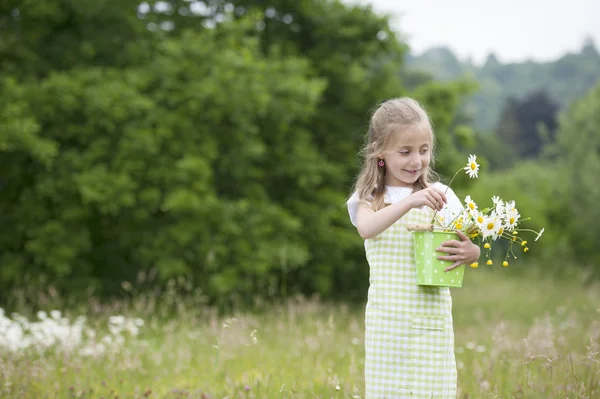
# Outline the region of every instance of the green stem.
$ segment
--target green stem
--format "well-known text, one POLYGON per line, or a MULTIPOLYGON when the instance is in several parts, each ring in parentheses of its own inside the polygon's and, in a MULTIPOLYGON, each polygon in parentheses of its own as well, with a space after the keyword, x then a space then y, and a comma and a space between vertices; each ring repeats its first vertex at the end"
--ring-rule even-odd
MULTIPOLYGON (((462 169, 461 167, 454 175, 450 182, 447 186, 446 190, 444 191, 444 195, 446 194, 452 183, 455 178, 462 169)), ((438 211, 437 210, 435 211, 430 224, 434 224, 435 220, 435 217, 438 211)))

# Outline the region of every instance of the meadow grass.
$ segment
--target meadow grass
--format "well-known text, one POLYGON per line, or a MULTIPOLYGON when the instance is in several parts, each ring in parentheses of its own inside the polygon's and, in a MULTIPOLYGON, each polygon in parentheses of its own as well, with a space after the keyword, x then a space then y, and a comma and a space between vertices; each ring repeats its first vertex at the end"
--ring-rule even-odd
MULTIPOLYGON (((87 326, 98 337, 107 332, 106 322, 111 315, 122 314, 145 319, 138 335, 121 333, 120 338, 107 343, 105 351, 83 355, 71 347, 67 349, 57 345, 44 349, 0 350, 0 398, 364 398, 363 374, 364 354, 363 306, 324 303, 316 299, 294 298, 282 304, 270 304, 255 312, 246 312, 220 317, 216 311, 197 302, 180 299, 175 295, 155 297, 145 294, 137 294, 125 301, 87 307, 87 326), (176 305, 175 317, 160 313, 167 305, 176 305)), ((556 279, 514 272, 501 268, 486 270, 467 270, 463 288, 453 290, 456 353, 459 378, 459 398, 600 398, 600 292, 597 285, 584 287, 578 279, 556 279)), ((65 313, 74 318, 79 310, 65 313)))

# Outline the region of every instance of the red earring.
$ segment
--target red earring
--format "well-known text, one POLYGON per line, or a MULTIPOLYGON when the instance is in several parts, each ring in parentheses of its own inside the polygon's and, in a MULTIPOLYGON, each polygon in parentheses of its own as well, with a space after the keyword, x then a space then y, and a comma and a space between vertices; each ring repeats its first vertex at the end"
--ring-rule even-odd
POLYGON ((382 160, 381 159, 378 163, 379 166, 382 167, 385 165, 384 161, 382 160))

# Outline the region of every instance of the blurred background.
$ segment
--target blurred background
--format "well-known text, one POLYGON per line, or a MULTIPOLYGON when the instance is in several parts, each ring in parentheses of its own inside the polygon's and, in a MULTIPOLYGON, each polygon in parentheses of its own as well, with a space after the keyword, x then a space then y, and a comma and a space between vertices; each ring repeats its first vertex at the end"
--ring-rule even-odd
POLYGON ((127 392, 124 397, 145 397, 174 389, 200 389, 197 397, 336 397, 340 391, 356 398, 362 394, 362 308, 368 288, 368 270, 362 241, 350 223, 345 203, 360 165, 359 152, 371 113, 382 100, 407 95, 422 101, 434 121, 438 144, 437 169, 446 183, 473 153, 482 165, 477 181, 460 175, 452 185, 458 194, 490 205, 492 195, 515 201, 527 227, 546 232, 506 268, 500 266, 505 251, 494 251, 500 261, 468 271, 463 288, 453 290, 462 397, 556 397, 565 392, 589 398, 598 393, 600 238, 600 53, 600 1, 549 2, 538 0, 477 1, 189 0, 5 0, 0 3, 0 308, 0 349, 30 347, 24 340, 34 329, 21 318, 2 319, 15 310, 35 320, 63 320, 60 313, 37 313, 59 309, 70 318, 86 313, 99 330, 113 333, 107 342, 88 334, 95 346, 84 353, 102 359, 97 345, 115 345, 127 323, 117 313, 144 318, 129 326, 148 327, 145 339, 120 349, 113 362, 89 364, 71 357, 10 357, 0 361, 4 397, 37 397, 50 389, 61 397, 93 397, 99 392, 127 392), (256 366, 256 348, 263 340, 272 346, 261 348, 262 366, 256 366), (78 378, 82 365, 93 371, 86 381, 78 378), (266 383, 273 387, 262 394, 256 391, 266 383), (209 370, 199 378, 192 370, 209 370), (251 316, 258 309, 265 318, 251 316))
POLYGON ((474 152, 483 165, 480 182, 456 181, 455 190, 483 201, 494 195, 516 200, 522 216, 531 216, 530 228, 547 228, 544 238, 517 267, 562 269, 562 263, 591 272, 599 268, 596 244, 600 239, 597 176, 600 171, 598 123, 600 60, 598 52, 600 5, 592 0, 549 5, 536 0, 483 5, 470 0, 450 1, 195 1, 5 1, 0 12, 0 152, 0 266, 0 298, 7 302, 11 287, 52 287, 62 293, 106 296, 121 295, 123 282, 133 282, 141 271, 152 276, 158 284, 183 275, 213 304, 242 303, 255 296, 276 297, 299 293, 354 300, 364 300, 369 277, 360 238, 349 223, 345 203, 359 165, 358 154, 371 112, 382 99, 410 95, 423 102, 433 118, 439 143, 438 170, 446 179, 474 152))

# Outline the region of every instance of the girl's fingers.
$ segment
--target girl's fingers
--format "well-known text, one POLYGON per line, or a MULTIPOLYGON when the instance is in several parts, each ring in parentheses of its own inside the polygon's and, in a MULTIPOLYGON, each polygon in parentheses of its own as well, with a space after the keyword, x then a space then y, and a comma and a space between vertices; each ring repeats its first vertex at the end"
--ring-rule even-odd
POLYGON ((439 190, 433 189, 434 192, 439 195, 440 199, 445 203, 447 203, 447 198, 443 191, 439 190))
POLYGON ((432 197, 439 203, 443 206, 445 203, 444 197, 442 195, 441 196, 439 192, 433 191, 432 193, 432 197))
POLYGON ((454 269, 466 263, 465 260, 464 256, 451 255, 449 256, 438 256, 437 259, 445 261, 449 261, 454 262, 453 264, 445 269, 444 269, 446 272, 454 269))
POLYGON ((465 260, 465 256, 463 255, 456 255, 452 254, 454 255, 441 255, 437 257, 438 260, 451 261, 460 262, 464 262, 465 260))
POLYGON ((459 248, 461 247, 461 243, 459 241, 455 240, 450 240, 452 241, 446 241, 441 244, 441 247, 448 247, 459 248))
POLYGON ((470 241, 468 237, 461 231, 457 229, 456 232, 459 236, 462 242, 466 241, 470 241))
POLYGON ((462 265, 462 262, 455 262, 454 264, 443 270, 445 270, 445 272, 446 272, 450 271, 462 265))
POLYGON ((429 207, 434 210, 436 210, 435 202, 432 200, 426 197, 424 206, 425 205, 429 207))
POLYGON ((429 196, 427 197, 430 204, 430 207, 434 210, 439 210, 441 209, 438 201, 432 196, 429 196))

